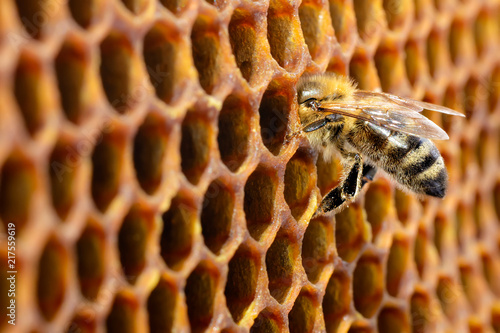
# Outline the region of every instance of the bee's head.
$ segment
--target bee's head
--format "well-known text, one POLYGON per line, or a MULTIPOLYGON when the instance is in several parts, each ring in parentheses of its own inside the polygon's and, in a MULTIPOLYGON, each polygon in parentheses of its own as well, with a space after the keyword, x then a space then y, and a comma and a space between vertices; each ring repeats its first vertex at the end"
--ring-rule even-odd
POLYGON ((297 98, 299 106, 299 115, 303 124, 314 120, 325 115, 320 111, 321 107, 321 104, 325 102, 343 102, 351 99, 356 88, 354 83, 346 77, 337 75, 330 73, 324 73, 326 74, 321 74, 305 76, 300 79, 297 85, 297 98))

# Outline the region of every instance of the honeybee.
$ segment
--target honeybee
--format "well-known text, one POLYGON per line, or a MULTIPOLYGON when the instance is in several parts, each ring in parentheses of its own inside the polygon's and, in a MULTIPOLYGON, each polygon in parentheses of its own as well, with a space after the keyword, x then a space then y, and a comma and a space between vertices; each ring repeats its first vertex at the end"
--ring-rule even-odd
POLYGON ((303 126, 302 131, 292 134, 306 133, 312 147, 323 153, 324 160, 331 160, 335 155, 340 157, 344 171, 340 184, 329 192, 322 200, 314 215, 320 215, 331 211, 338 212, 347 204, 356 198, 363 186, 374 178, 378 168, 383 170, 404 187, 416 193, 440 198, 444 197, 447 187, 448 177, 444 162, 438 149, 429 139, 444 140, 449 138, 445 131, 424 116, 420 112, 426 109, 452 115, 465 117, 461 113, 445 107, 401 97, 386 93, 358 90, 353 81, 345 77, 332 74, 321 74, 302 77, 299 81, 297 87, 300 120, 303 126))

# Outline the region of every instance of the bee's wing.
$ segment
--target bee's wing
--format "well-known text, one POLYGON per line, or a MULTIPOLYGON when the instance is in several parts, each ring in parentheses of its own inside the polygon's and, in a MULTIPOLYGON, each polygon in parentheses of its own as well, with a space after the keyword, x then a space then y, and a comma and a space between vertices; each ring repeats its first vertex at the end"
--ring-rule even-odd
POLYGON ((376 92, 359 90, 354 93, 355 99, 361 99, 368 100, 379 101, 383 100, 398 104, 414 111, 419 112, 423 111, 425 109, 434 111, 446 114, 458 116, 465 117, 465 115, 452 109, 442 106, 426 102, 415 100, 408 98, 398 96, 387 93, 381 92, 376 92))
POLYGON ((426 102, 407 99, 405 99, 411 101, 416 104, 423 107, 425 109, 434 111, 446 114, 458 116, 462 117, 466 117, 465 116, 464 114, 449 108, 442 106, 426 102))
POLYGON ((449 139, 447 133, 438 126, 421 114, 414 110, 397 103, 390 102, 372 101, 369 99, 365 99, 350 103, 322 102, 319 110, 325 112, 330 112, 364 120, 379 126, 396 131, 431 139, 442 140, 449 139))
POLYGON ((354 94, 354 99, 357 101, 363 101, 370 102, 374 106, 378 105, 383 106, 391 105, 396 104, 403 107, 416 112, 420 112, 424 110, 424 108, 418 104, 412 103, 398 96, 380 92, 367 91, 361 90, 357 90, 354 94))

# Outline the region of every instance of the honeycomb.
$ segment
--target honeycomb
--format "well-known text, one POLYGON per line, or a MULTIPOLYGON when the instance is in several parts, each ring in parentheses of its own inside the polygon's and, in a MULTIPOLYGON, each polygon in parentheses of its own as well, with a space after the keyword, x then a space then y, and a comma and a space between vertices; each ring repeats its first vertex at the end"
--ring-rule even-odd
POLYGON ((0 273, 0 307, 5 310, 15 299, 15 327, 5 312, 0 317, 0 332, 294 332, 500 332, 500 2, 495 0, 209 0, 1 0, 0 5, 0 273), (351 76, 362 89, 378 89, 452 107, 467 114, 467 120, 431 112, 425 114, 449 133, 451 140, 436 143, 444 157, 450 176, 450 190, 445 200, 417 198, 397 188, 380 174, 347 209, 336 215, 310 219, 322 195, 337 185, 342 171, 338 160, 324 162, 302 136, 285 143, 285 137, 299 128, 295 84, 302 74, 327 71, 351 76), (15 297, 10 297, 8 234, 15 228, 15 297))

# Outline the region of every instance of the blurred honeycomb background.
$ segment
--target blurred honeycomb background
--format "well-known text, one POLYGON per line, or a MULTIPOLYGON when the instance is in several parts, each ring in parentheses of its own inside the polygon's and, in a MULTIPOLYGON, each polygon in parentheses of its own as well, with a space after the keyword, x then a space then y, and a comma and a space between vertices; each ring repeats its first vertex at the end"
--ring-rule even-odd
POLYGON ((1 0, 0 5, 0 293, 0 331, 5 332, 367 332, 500 332, 500 2, 496 0, 209 0, 1 0), (467 120, 435 113, 425 114, 449 133, 451 140, 437 143, 447 163, 451 184, 445 200, 420 200, 395 188, 385 177, 379 176, 348 209, 337 215, 309 220, 322 196, 339 182, 339 162, 324 163, 302 137, 285 144, 284 136, 299 129, 295 85, 301 74, 326 71, 352 76, 362 89, 377 89, 445 105, 467 113, 467 120), (16 326, 10 325, 4 311, 9 303, 7 231, 10 222, 16 226, 16 326))

